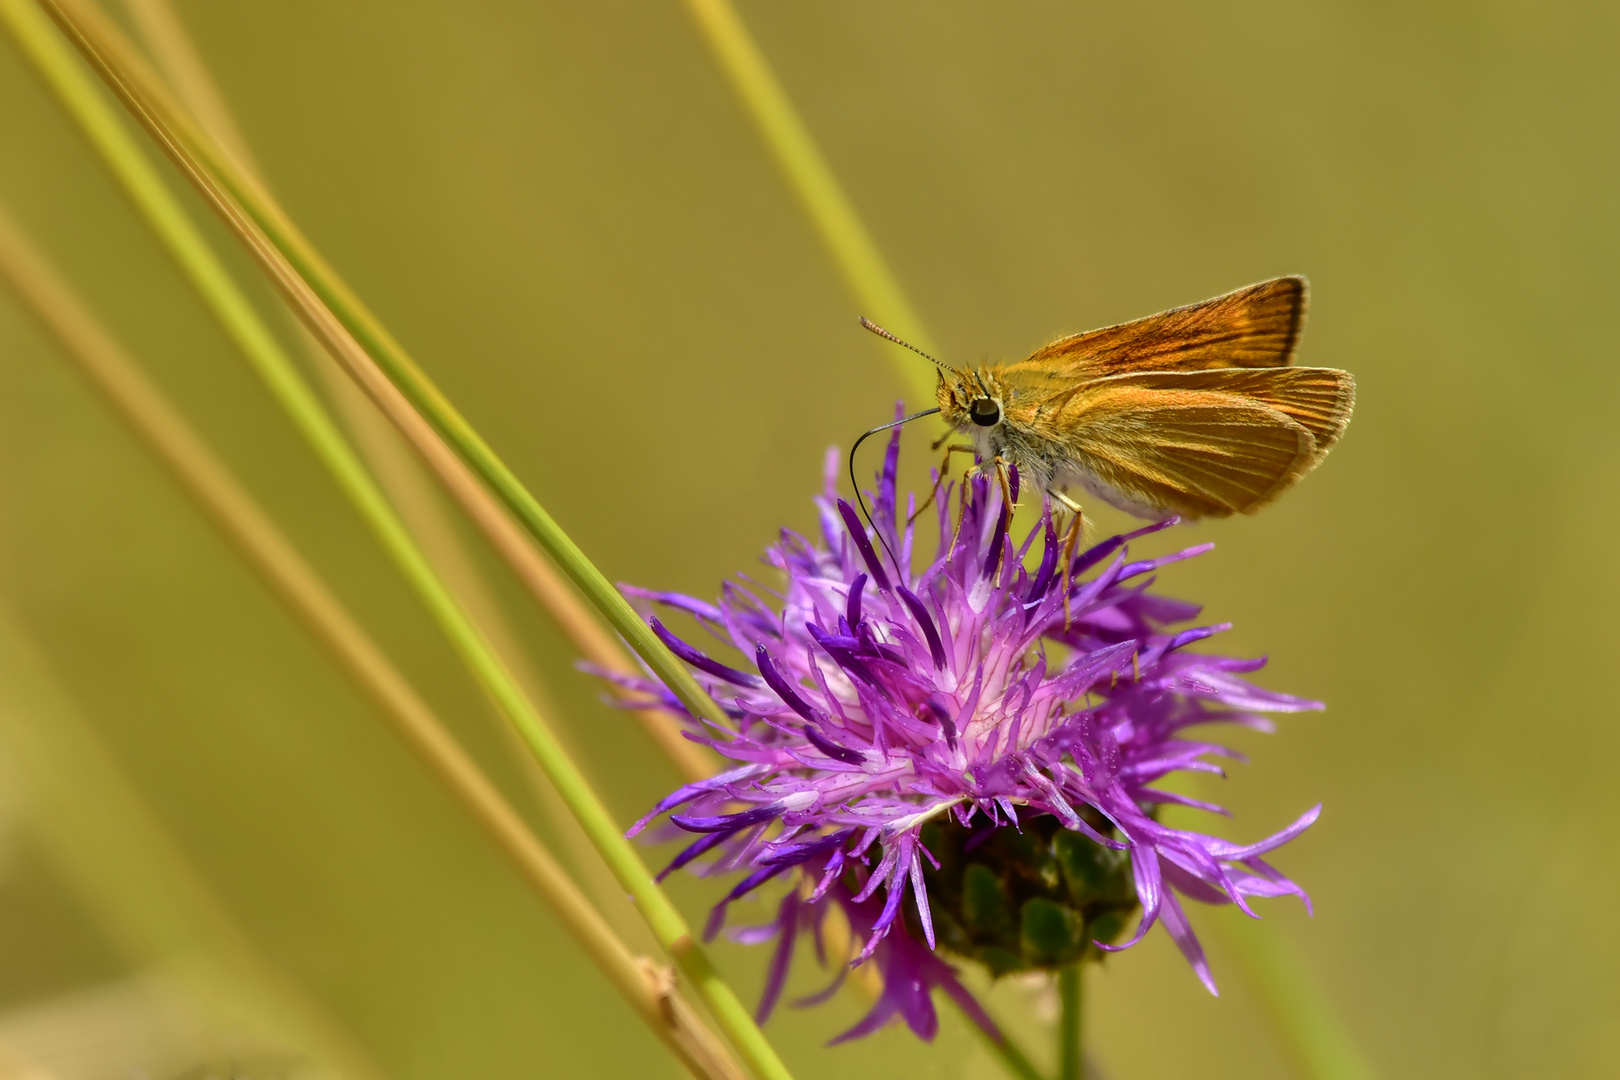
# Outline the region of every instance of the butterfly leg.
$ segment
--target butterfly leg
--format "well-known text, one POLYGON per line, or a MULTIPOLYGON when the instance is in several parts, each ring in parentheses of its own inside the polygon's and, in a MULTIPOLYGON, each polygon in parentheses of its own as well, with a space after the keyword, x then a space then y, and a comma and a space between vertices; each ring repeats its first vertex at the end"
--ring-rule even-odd
POLYGON ((998 455, 992 462, 1003 497, 1003 505, 1010 523, 1010 518, 1017 505, 1013 497, 1010 476, 1010 462, 998 455))
POLYGON ((1094 523, 1086 516, 1081 505, 1068 496, 1065 492, 1057 491, 1048 491, 1049 495, 1065 509, 1073 515, 1074 520, 1079 526, 1083 539, 1083 534, 1091 531, 1094 523))
POLYGON ((1065 632, 1069 630, 1072 621, 1071 604, 1074 556, 1083 529, 1081 516, 1076 514, 1072 519, 1069 527, 1066 531, 1062 551, 1063 568, 1062 585, 1064 617, 1063 627, 1065 632))
POLYGON ((1082 507, 1063 492, 1050 490, 1047 494, 1071 512, 1072 518, 1065 535, 1062 552, 1063 570, 1062 586, 1064 602, 1064 631, 1068 632, 1072 619, 1070 605, 1074 555, 1086 526, 1086 520, 1082 507))
POLYGON ((1083 518, 1083 508, 1063 491, 1051 490, 1049 489, 1047 493, 1052 499, 1060 504, 1078 519, 1083 518))
POLYGON ((958 489, 959 497, 959 504, 955 519, 955 523, 949 548, 947 550, 946 561, 949 562, 956 549, 959 538, 962 521, 966 514, 968 495, 968 486, 965 481, 958 489))
MULTIPOLYGON (((908 519, 908 525, 914 522, 921 513, 931 505, 938 493, 949 471, 950 463, 952 455, 959 452, 973 453, 974 447, 964 444, 956 444, 947 448, 944 459, 941 464, 939 471, 929 495, 925 502, 912 513, 908 519)), ((943 438, 932 445, 932 449, 938 450, 943 438)), ((944 438, 949 438, 950 432, 944 438)))

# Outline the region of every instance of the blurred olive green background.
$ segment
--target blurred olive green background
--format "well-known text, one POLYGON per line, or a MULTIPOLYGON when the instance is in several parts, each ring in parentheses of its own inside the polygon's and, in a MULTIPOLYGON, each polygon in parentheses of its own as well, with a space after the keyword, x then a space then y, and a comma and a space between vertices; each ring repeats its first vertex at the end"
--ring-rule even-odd
MULTIPOLYGON (((1330 703, 1240 744, 1253 759, 1204 789, 1235 809, 1222 834, 1254 840, 1321 800, 1322 821, 1276 860, 1314 895, 1315 919, 1282 902, 1263 906, 1380 1077, 1612 1076, 1620 1069, 1616 707, 1616 295, 1620 290, 1620 10, 1607 3, 750 3, 740 8, 950 361, 1018 355, 1054 336, 1179 305, 1280 273, 1307 272, 1314 290, 1302 361, 1354 370, 1360 397, 1350 433, 1321 470, 1266 514, 1182 532, 1219 550, 1164 574, 1162 587, 1236 623, 1223 648, 1272 656, 1265 684, 1330 703)), ((273 184, 296 219, 611 578, 709 595, 787 524, 808 527, 824 449, 887 417, 901 385, 677 3, 312 2, 184 3, 185 16, 273 184)), ((138 802, 198 904, 214 904, 225 936, 331 1037, 259 1042, 404 1078, 675 1075, 675 1069, 512 873, 6 292, 0 295, 0 561, 8 703, 51 732, 79 723, 100 764, 58 772, 56 789, 0 759, 0 1048, 37 1046, 77 1016, 97 1032, 169 963, 175 926, 119 907, 158 881, 103 829, 52 830, 49 807, 82 799, 126 823, 138 802)), ((547 835, 553 837, 487 707, 316 466, 8 44, 0 50, 0 198, 203 431, 547 835)), ((1089 979, 1089 1044, 1110 1078, 1300 1076, 1224 939, 1210 935, 1221 998, 1209 998, 1160 931, 1089 979)), ((593 777, 626 824, 676 780, 469 532, 500 602, 593 777)), ((800 1077, 998 1075, 952 1015, 931 1047, 896 1029, 850 1047, 820 1048, 860 1012, 843 997, 822 1009, 780 1011, 768 1029, 800 1077)), ((991 1000, 1031 1040, 1040 1036, 1040 995, 1006 985, 991 1000)), ((751 1000, 765 953, 721 945, 721 962, 751 1000)), ((116 1046, 60 1075, 129 1077, 116 1046)), ((718 885, 678 880, 675 895, 698 918, 718 885)), ((167 1043, 240 1055, 207 1031, 167 1043)), ((914 468, 934 430, 907 435, 914 468)), ((794 985, 820 985, 807 953, 794 985)), ((244 258, 231 263, 275 309, 244 258)))

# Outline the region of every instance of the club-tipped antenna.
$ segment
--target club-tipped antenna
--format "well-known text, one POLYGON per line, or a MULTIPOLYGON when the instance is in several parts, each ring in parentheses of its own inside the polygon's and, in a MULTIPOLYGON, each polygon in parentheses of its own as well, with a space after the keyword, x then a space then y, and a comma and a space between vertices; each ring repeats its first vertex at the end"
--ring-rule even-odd
MULTIPOLYGON (((951 368, 919 348, 907 342, 863 316, 859 316, 859 321, 862 327, 882 338, 914 352, 928 360, 944 371, 951 372, 951 368)), ((873 431, 884 430, 880 428, 873 431)))
MULTIPOLYGON (((890 548, 882 532, 875 524, 864 501, 860 486, 856 479, 855 466, 855 454, 862 442, 872 435, 895 428, 918 418, 939 413, 940 409, 935 407, 908 415, 898 420, 881 425, 866 432, 856 439, 849 454, 848 469, 854 493, 863 516, 894 564, 897 575, 903 580, 906 575, 895 552, 890 548)), ((861 323, 881 335, 892 337, 863 318, 861 323)))

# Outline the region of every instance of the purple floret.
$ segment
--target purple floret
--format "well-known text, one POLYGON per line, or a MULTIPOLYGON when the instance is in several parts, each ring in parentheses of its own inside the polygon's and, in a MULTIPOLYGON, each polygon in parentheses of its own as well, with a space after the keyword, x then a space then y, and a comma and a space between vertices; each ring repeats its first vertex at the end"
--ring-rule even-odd
MULTIPOLYGON (((721 733, 680 712, 689 735, 739 766, 671 794, 629 832, 634 835, 660 815, 698 836, 669 869, 713 853, 704 873, 740 871, 745 876, 714 909, 708 933, 721 929, 728 904, 776 877, 793 882, 772 925, 740 933, 747 940, 777 939, 761 1016, 776 1004, 800 933, 816 935, 830 903, 840 906, 862 945, 854 963, 875 959, 885 989, 870 1015, 840 1039, 864 1035, 896 1015, 926 1039, 938 1026, 929 993, 942 988, 992 1033, 993 1027, 934 949, 921 830, 929 821, 946 819, 987 832, 1045 814, 1099 844, 1127 851, 1142 918, 1126 943, 1095 942, 1103 950, 1127 949, 1160 921, 1211 993, 1216 985, 1177 897, 1236 905, 1252 916, 1248 898, 1306 894, 1262 858, 1309 827, 1319 806, 1265 841, 1245 846, 1158 822, 1160 804, 1221 809, 1153 786, 1175 771, 1220 772, 1207 758, 1236 756, 1219 744, 1182 737, 1190 726, 1221 722, 1270 730, 1260 713, 1319 709, 1318 703, 1260 689, 1240 677, 1264 664, 1184 651, 1225 626, 1169 629, 1196 617, 1199 607, 1149 593, 1157 569, 1209 550, 1205 544, 1155 559, 1129 560, 1129 543, 1175 524, 1161 522, 1074 553, 1065 573, 1063 542, 1048 513, 1020 544, 1007 535, 1000 485, 981 475, 941 491, 936 557, 913 572, 914 528, 897 515, 898 429, 891 438, 872 504, 880 543, 834 490, 835 458, 830 456, 819 543, 785 530, 765 558, 786 580, 768 602, 747 582, 727 586, 717 605, 682 596, 626 589, 631 595, 686 613, 752 664, 757 674, 716 661, 653 620, 654 627, 737 723, 721 733), (1025 567, 1037 538, 1044 545, 1033 573, 1025 567), (901 918, 908 895, 916 918, 901 918)), ((668 692, 650 680, 635 685, 655 704, 673 706, 668 692)))

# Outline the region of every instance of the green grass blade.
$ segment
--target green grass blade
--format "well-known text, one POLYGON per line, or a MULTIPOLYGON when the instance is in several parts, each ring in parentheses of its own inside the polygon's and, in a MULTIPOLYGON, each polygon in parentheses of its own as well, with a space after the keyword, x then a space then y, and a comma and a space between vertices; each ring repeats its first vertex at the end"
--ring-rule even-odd
POLYGON ((69 357, 174 476, 243 557, 375 703, 385 717, 494 842, 641 1017, 697 1075, 721 1079, 738 1075, 710 1033, 691 1023, 691 1007, 663 996, 629 948, 619 939, 512 806, 443 725, 426 702, 258 504, 23 237, 0 206, 0 275, 63 346, 69 357))
POLYGON ((221 169, 220 178, 320 298, 410 402, 476 472, 553 561, 691 713, 725 729, 730 725, 722 710, 697 683, 685 666, 673 656, 624 598, 407 353, 294 228, 272 209, 269 200, 256 193, 246 178, 221 169))
POLYGON ((305 237, 268 192, 230 154, 225 152, 180 109, 168 107, 156 87, 144 81, 131 63, 111 77, 108 69, 123 58, 114 31, 94 9, 73 0, 41 0, 42 5, 106 76, 124 81, 119 94, 138 97, 141 105, 131 107, 145 124, 163 126, 166 151, 185 154, 234 200, 325 307, 412 405, 472 468, 613 629, 636 652, 689 711, 725 729, 730 725, 722 710, 671 653, 502 460, 305 237))
MULTIPOLYGON (((267 222, 282 223, 294 239, 291 249, 305 252, 313 265, 325 266, 275 205, 229 109, 169 0, 125 0, 125 5, 180 102, 170 105, 163 82, 145 70, 144 62, 118 29, 90 7, 73 6, 73 16, 168 118, 178 132, 220 174, 222 169, 238 179, 225 185, 238 200, 265 198, 271 212, 255 215, 262 229, 267 222)), ((305 334, 304 342, 316 355, 317 374, 328 380, 340 414, 407 521, 498 647, 506 644, 501 614, 492 604, 482 603, 474 575, 454 573, 458 566, 472 568, 436 502, 426 496, 418 473, 412 468, 389 467, 405 453, 344 374, 326 363, 319 344, 305 334)), ((459 500, 477 502, 467 510, 533 597, 590 663, 619 674, 636 675, 641 671, 621 642, 520 529, 514 528, 484 486, 476 483, 452 491, 459 500)), ((718 760, 710 751, 683 738, 664 710, 626 705, 626 710, 687 781, 705 778, 718 771, 718 760)), ((382 330, 362 306, 349 331, 365 323, 382 330)), ((346 302, 360 303, 347 289, 339 289, 346 302)))
MULTIPOLYGON (((482 566, 429 477, 351 377, 329 360, 323 348, 290 311, 283 310, 299 349, 348 434, 425 553, 543 714, 553 714, 546 689, 500 604, 482 566)), ((168 88, 201 129, 267 191, 263 172, 222 91, 171 0, 124 0, 123 7, 157 69, 145 81, 168 88)), ((510 747, 536 806, 556 830, 555 841, 584 892, 624 941, 643 949, 644 927, 620 901, 622 892, 511 725, 495 717, 503 742, 510 747)), ((511 547, 501 553, 527 555, 518 576, 563 632, 573 639, 585 660, 626 675, 640 670, 623 647, 526 535, 513 526, 511 547)), ((624 708, 688 780, 710 776, 719 770, 715 755, 683 737, 664 709, 624 708)), ((122 34, 109 24, 100 27, 103 36, 117 35, 121 65, 127 69, 141 63, 133 46, 122 42, 122 34)))
MULTIPOLYGON (((483 688, 523 738, 663 948, 686 975, 746 1062, 761 1080, 786 1080, 790 1075, 748 1011, 715 970, 677 909, 653 880, 639 856, 520 687, 443 584, 315 394, 231 278, 49 20, 30 0, 0 0, 0 14, 24 53, 80 129, 179 268, 308 443, 483 688)), ((100 72, 239 234, 291 300, 309 302, 298 290, 304 283, 229 201, 151 115, 82 37, 75 34, 73 43, 84 47, 100 72)), ((569 540, 574 562, 589 569, 648 638, 651 632, 569 540)), ((317 312, 301 304, 299 311, 335 355, 343 350, 317 312)), ((42 5, 71 32, 77 28, 65 13, 47 2, 42 5)), ((376 398, 385 388, 367 385, 376 398)))

